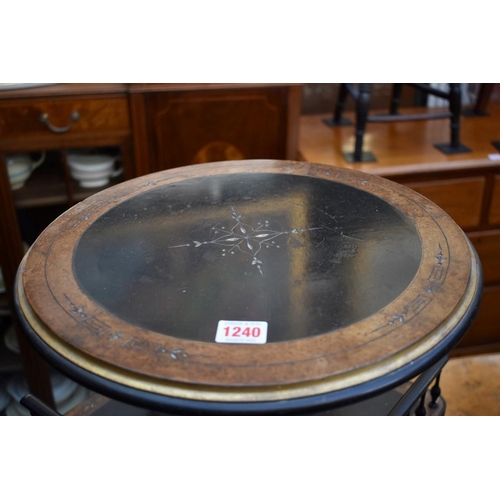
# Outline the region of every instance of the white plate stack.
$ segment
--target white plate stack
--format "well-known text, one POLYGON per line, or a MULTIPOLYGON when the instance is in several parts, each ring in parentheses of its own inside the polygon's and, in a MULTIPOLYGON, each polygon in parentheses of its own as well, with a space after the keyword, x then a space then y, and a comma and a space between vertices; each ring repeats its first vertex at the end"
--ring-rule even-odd
POLYGON ((110 181, 110 179, 118 176, 123 172, 123 168, 115 169, 115 164, 119 157, 105 154, 99 154, 89 151, 76 151, 69 151, 67 158, 71 177, 79 182, 81 187, 88 188, 95 188, 107 185, 110 181))

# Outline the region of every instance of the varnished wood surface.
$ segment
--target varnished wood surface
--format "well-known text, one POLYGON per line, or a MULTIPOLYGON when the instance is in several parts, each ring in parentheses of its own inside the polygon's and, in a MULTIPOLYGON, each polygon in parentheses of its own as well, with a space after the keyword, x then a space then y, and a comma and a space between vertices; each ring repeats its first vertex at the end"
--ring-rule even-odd
POLYGON ((204 163, 221 160, 253 158, 275 158, 284 157, 284 134, 286 127, 285 107, 281 103, 286 97, 286 92, 278 88, 264 93, 252 89, 244 92, 213 90, 210 94, 195 92, 175 92, 150 94, 146 98, 146 107, 148 114, 148 133, 151 143, 150 150, 153 151, 152 170, 157 171, 195 163, 204 163), (241 121, 240 116, 247 116, 247 120, 241 121))
POLYGON ((67 413, 66 416, 87 416, 91 415, 110 402, 110 399, 104 396, 97 393, 91 393, 87 398, 67 413))
POLYGON ((27 143, 31 144, 31 148, 48 147, 55 143, 66 145, 63 141, 72 141, 80 139, 86 135, 99 136, 113 135, 118 136, 130 136, 130 123, 127 98, 73 98, 68 99, 17 101, 0 101, 0 150, 24 149, 27 143), (55 133, 44 123, 39 120, 42 114, 47 114, 52 125, 59 127, 64 127, 71 125, 68 131, 61 133, 55 133), (79 119, 72 123, 71 116, 73 112, 79 112, 79 119))
MULTIPOLYGON (((432 173, 438 166, 441 170, 458 169, 462 170, 475 166, 500 166, 500 160, 490 160, 487 155, 499 153, 490 142, 500 138, 500 103, 496 101, 489 104, 490 117, 461 117, 461 142, 471 149, 470 153, 445 155, 435 148, 433 144, 449 142, 449 120, 434 120, 415 122, 404 122, 383 124, 379 123, 369 123, 365 132, 364 149, 374 152, 378 162, 348 163, 342 155, 342 151, 354 151, 354 126, 330 128, 322 122, 331 115, 314 115, 301 117, 299 148, 302 158, 307 161, 346 167, 388 177, 404 174, 428 172, 432 173)), ((422 113, 422 108, 413 108, 401 110, 402 113, 422 113)), ((353 114, 346 113, 346 117, 354 119, 353 114)), ((432 108, 429 113, 437 111, 432 108)))
POLYGON ((162 91, 149 92, 145 86, 144 92, 131 94, 130 98, 134 132, 137 169, 142 174, 186 165, 216 161, 264 158, 275 159, 296 159, 301 98, 301 87, 297 85, 259 85, 255 86, 237 85, 166 85, 161 87, 162 91))
POLYGON ((28 98, 39 97, 68 96, 125 93, 127 89, 127 84, 119 83, 66 83, 60 84, 42 86, 20 89, 4 90, 0 90, 0 100, 4 99, 6 100, 28 98))
POLYGON ((500 286, 487 286, 484 288, 482 301, 477 316, 471 328, 455 350, 455 355, 477 354, 488 350, 493 351, 500 351, 499 334, 498 311, 500 307, 500 286))
POLYGON ((24 98, 61 96, 66 95, 70 96, 125 93, 162 92, 168 91, 191 90, 234 89, 273 87, 286 87, 293 86, 300 88, 302 84, 278 83, 65 83, 63 84, 53 84, 35 87, 6 90, 0 90, 0 99, 7 99, 5 100, 24 98))
POLYGON ((500 254, 499 250, 500 246, 500 230, 492 230, 488 231, 484 231, 469 233, 469 237, 479 255, 483 268, 485 279, 485 285, 494 285, 500 283, 500 254))
POLYGON ((500 225, 500 175, 496 175, 494 178, 494 181, 492 197, 491 208, 489 216, 489 223, 493 225, 500 225))
POLYGON ((411 182, 404 184, 408 187, 418 192, 438 205, 458 224, 464 229, 477 227, 480 223, 484 189, 486 181, 483 177, 473 177, 464 179, 451 179, 421 182, 411 182))
POLYGON ((23 270, 19 293, 28 322, 53 349, 89 370, 124 384, 131 384, 141 389, 175 396, 214 400, 265 401, 316 394, 364 382, 391 372, 397 367, 416 359, 439 345, 466 312, 477 284, 473 257, 462 232, 454 222, 439 209, 415 192, 382 179, 345 169, 292 162, 248 161, 203 165, 161 172, 127 182, 100 193, 78 205, 52 224, 32 247, 23 270), (245 175, 260 172, 318 178, 346 184, 384 199, 402 211, 416 227, 422 242, 422 261, 415 279, 403 293, 381 311, 352 325, 315 337, 255 346, 216 344, 186 340, 141 329, 120 319, 102 308, 80 289, 73 274, 73 248, 85 230, 117 204, 131 197, 190 178, 210 177, 224 174, 245 175))
POLYGON ((465 358, 459 358, 450 360, 443 370, 440 382, 442 393, 447 403, 446 416, 500 416, 500 410, 500 373, 500 355, 472 356, 465 358))
POLYGON ((237 89, 271 87, 288 87, 293 86, 300 88, 301 84, 279 83, 135 83, 127 85, 130 93, 149 92, 182 91, 189 90, 204 90, 227 89, 237 89))

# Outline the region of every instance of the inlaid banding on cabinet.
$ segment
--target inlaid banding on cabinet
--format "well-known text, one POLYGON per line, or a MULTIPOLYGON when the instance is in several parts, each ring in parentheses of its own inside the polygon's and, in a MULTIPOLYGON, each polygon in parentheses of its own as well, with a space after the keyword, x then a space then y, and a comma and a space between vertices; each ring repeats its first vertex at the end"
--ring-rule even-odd
POLYGON ((496 285, 500 284, 500 230, 493 230, 470 233, 468 233, 468 237, 474 246, 479 256, 482 266, 486 285, 496 285))
POLYGON ((405 184, 410 188, 421 194, 435 203, 446 212, 461 228, 471 229, 476 227, 480 224, 484 190, 485 186, 485 177, 475 177, 466 179, 449 179, 405 184))
POLYGON ((500 175, 496 175, 494 178, 493 194, 492 197, 491 206, 489 214, 489 224, 496 225, 500 224, 500 175))

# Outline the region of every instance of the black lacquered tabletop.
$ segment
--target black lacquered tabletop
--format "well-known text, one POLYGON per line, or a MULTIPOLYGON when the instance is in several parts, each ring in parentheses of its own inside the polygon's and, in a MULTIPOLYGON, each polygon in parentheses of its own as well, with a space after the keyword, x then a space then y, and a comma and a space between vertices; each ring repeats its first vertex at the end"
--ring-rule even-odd
POLYGON ((122 203, 97 219, 81 237, 74 254, 74 268, 77 281, 86 293, 111 313, 134 325, 161 333, 187 339, 213 342, 218 320, 266 321, 269 325, 268 342, 277 342, 321 334, 356 322, 378 311, 399 296, 413 279, 420 263, 421 246, 418 234, 406 215, 382 199, 353 187, 321 179, 271 174, 224 175, 188 180, 154 189, 122 203))
POLYGON ((214 163, 173 169, 120 183, 81 202, 51 224, 32 247, 19 271, 17 297, 18 307, 27 335, 44 357, 81 382, 111 396, 157 408, 216 413, 271 413, 329 406, 366 398, 410 379, 443 358, 467 331, 480 302, 482 281, 479 260, 461 229, 438 207, 414 191, 381 178, 346 169, 308 163, 258 160, 214 163))

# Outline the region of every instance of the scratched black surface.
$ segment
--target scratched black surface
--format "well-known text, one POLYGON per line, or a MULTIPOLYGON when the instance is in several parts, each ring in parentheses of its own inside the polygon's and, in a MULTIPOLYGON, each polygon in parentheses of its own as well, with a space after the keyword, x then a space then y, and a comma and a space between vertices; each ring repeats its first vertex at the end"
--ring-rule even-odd
POLYGON ((420 239, 410 220, 387 202, 367 192, 340 183, 302 176, 248 173, 193 179, 157 188, 127 200, 100 217, 84 232, 74 252, 74 273, 81 288, 98 304, 117 317, 142 328, 185 339, 214 342, 218 320, 268 321, 268 342, 277 342, 321 334, 359 321, 383 308, 402 293, 416 274, 421 258, 420 239))

